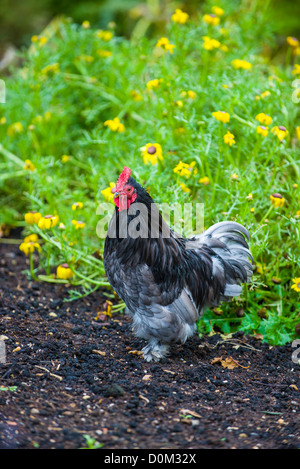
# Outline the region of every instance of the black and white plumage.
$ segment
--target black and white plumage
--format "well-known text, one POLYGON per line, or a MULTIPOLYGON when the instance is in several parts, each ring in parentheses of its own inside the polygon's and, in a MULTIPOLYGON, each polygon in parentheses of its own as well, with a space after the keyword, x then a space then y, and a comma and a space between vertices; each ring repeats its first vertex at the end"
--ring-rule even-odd
POLYGON ((246 239, 249 239, 249 233, 243 226, 235 222, 221 222, 214 225, 201 234, 189 239, 178 236, 169 227, 169 237, 163 237, 162 232, 167 226, 159 213, 159 233, 157 237, 151 236, 151 209, 154 203, 147 191, 131 177, 129 168, 124 168, 114 189, 116 209, 112 218, 105 242, 104 255, 104 267, 110 284, 127 306, 128 312, 132 315, 134 333, 148 342, 143 351, 146 361, 158 361, 168 353, 169 346, 174 343, 183 343, 196 329, 196 322, 206 308, 218 306, 222 301, 228 301, 242 292, 241 284, 250 282, 253 271, 251 262, 252 258, 246 239), (136 204, 143 204, 148 210, 139 212, 139 228, 145 227, 148 237, 133 237, 128 234, 128 227, 136 215, 129 214, 136 204))

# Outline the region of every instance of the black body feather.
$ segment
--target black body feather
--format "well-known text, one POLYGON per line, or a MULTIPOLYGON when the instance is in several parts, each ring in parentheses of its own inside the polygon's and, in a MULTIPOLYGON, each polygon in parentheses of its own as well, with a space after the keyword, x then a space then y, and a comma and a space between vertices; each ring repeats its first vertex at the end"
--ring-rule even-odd
POLYGON ((151 237, 151 207, 154 202, 146 190, 130 177, 128 183, 134 187, 137 195, 136 202, 143 204, 147 210, 139 223, 148 229, 148 237, 131 237, 128 233, 128 226, 135 216, 127 213, 121 215, 116 207, 105 242, 104 255, 104 266, 109 281, 116 292, 124 301, 133 318, 135 334, 148 340, 148 345, 143 349, 145 360, 158 360, 167 353, 169 345, 174 342, 183 342, 194 332, 196 322, 205 307, 216 306, 222 301, 227 301, 241 293, 241 283, 249 282, 252 274, 251 256, 245 236, 249 239, 249 234, 245 228, 235 222, 224 222, 215 224, 202 234, 191 239, 181 238, 167 226, 159 213, 157 218, 159 226, 157 237, 151 237), (169 230, 169 237, 162 237, 165 229, 169 230), (127 234, 124 238, 124 228, 127 234))

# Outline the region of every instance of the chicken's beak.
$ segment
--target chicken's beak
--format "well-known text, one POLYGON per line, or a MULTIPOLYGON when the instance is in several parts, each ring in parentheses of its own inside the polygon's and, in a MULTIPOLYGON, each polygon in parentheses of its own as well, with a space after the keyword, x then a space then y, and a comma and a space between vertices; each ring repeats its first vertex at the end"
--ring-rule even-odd
POLYGON ((127 199, 127 195, 122 193, 123 192, 115 192, 114 195, 114 200, 117 199, 118 199, 118 203, 115 202, 119 210, 120 211, 128 208, 127 199))

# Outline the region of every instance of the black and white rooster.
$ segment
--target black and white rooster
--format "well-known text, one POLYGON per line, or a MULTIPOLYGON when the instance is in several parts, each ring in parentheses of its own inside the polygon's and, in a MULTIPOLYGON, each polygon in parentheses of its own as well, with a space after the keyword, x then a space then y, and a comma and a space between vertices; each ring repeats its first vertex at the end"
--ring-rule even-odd
POLYGON ((245 237, 249 240, 249 233, 243 226, 235 222, 226 221, 215 224, 201 234, 189 239, 179 236, 166 225, 148 192, 131 176, 131 170, 125 166, 113 190, 116 207, 106 237, 104 251, 104 267, 110 284, 127 306, 128 312, 132 315, 134 332, 137 336, 146 340, 148 344, 142 349, 146 361, 157 361, 165 357, 171 344, 184 342, 196 329, 196 322, 206 308, 218 306, 221 301, 228 301, 242 292, 241 284, 250 282, 253 271, 251 260, 253 260, 245 237))

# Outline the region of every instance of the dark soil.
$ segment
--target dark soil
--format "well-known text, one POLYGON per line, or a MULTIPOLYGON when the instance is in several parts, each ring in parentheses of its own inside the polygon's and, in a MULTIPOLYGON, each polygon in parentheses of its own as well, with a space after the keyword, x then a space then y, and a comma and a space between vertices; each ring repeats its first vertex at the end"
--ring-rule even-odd
POLYGON ((31 282, 23 271, 28 268, 28 260, 15 246, 0 244, 0 335, 6 336, 6 363, 0 364, 0 448, 79 448, 87 446, 85 434, 95 439, 107 449, 174 449, 259 448, 263 449, 300 448, 299 412, 300 394, 299 366, 292 361, 293 346, 270 346, 260 340, 239 333, 226 340, 218 334, 200 338, 196 334, 183 346, 174 346, 168 358, 159 363, 147 363, 137 353, 144 345, 143 341, 135 338, 131 330, 131 319, 121 314, 116 314, 111 319, 95 320, 95 316, 102 308, 106 299, 100 291, 74 302, 63 302, 68 295, 66 286, 31 282), (225 368, 225 359, 230 357, 234 368, 225 368))

